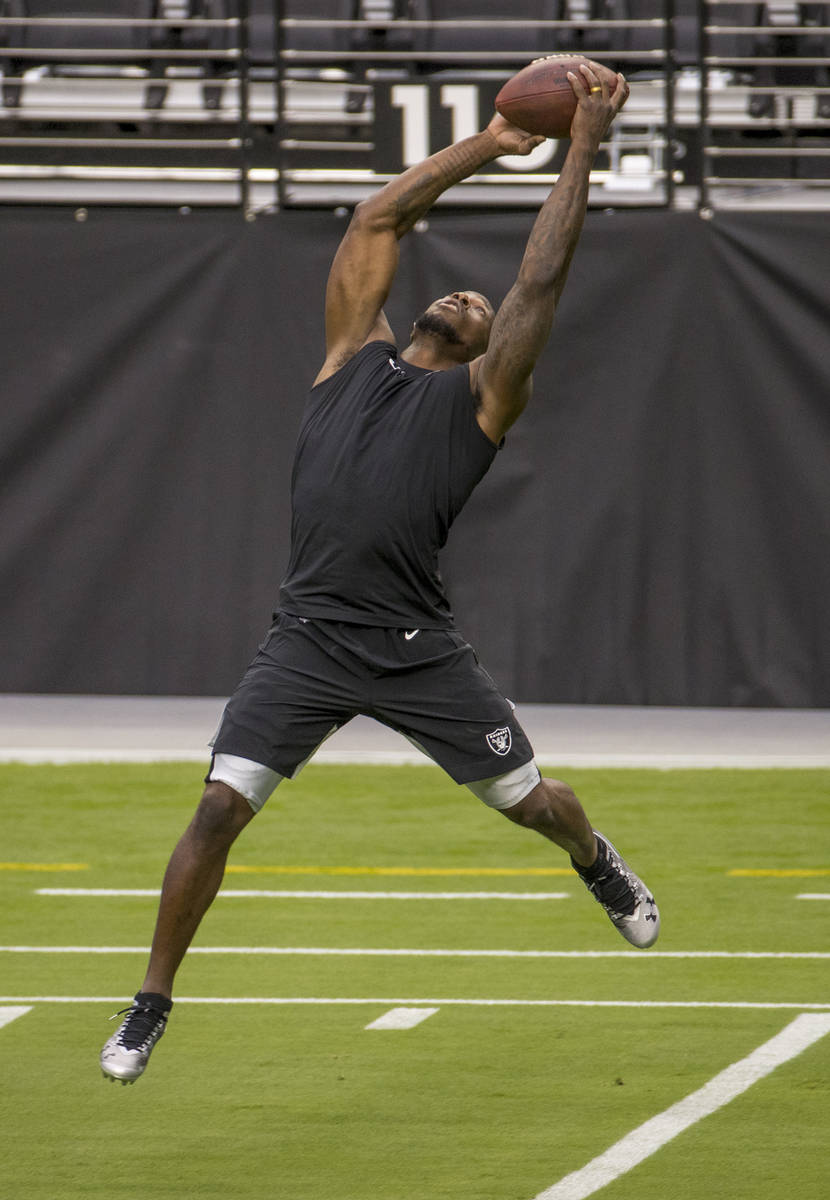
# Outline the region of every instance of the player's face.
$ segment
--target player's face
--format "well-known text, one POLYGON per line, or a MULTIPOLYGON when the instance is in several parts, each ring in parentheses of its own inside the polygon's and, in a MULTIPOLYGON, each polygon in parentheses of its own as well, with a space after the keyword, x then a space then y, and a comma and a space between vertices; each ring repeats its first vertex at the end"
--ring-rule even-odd
POLYGON ((454 291, 432 303, 426 311, 425 317, 436 319, 438 324, 444 322, 449 327, 447 340, 466 345, 470 351, 471 357, 475 357, 486 349, 495 313, 488 299, 480 293, 470 290, 454 291), (454 336, 448 336, 451 329, 454 336))

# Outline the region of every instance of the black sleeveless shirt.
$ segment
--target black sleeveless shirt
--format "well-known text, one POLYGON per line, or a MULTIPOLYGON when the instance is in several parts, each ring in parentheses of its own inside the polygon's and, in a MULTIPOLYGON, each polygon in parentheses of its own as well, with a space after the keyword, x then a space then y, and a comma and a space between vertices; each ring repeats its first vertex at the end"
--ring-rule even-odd
POLYGON ((438 568, 437 553, 444 546, 451 525, 498 451, 477 423, 467 364, 432 372, 397 359, 395 347, 383 341, 367 344, 336 373, 312 389, 300 429, 292 477, 292 538, 290 562, 280 593, 281 610, 297 616, 397 628, 450 628, 452 616, 438 568))

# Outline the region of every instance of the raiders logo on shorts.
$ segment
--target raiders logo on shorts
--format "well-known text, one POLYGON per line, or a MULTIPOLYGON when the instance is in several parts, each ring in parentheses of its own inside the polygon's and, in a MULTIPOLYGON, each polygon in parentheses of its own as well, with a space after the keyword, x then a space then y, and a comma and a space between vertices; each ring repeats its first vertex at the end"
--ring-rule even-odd
POLYGON ((493 752, 501 756, 508 754, 511 748, 512 742, 511 733, 508 727, 501 727, 487 734, 486 739, 488 745, 493 752))

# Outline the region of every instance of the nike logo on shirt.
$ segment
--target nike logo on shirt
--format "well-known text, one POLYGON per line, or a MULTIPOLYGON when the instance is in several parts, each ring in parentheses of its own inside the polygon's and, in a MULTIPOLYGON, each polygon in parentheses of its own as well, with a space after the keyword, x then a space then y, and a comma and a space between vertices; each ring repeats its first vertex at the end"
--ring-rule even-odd
POLYGON ((416 629, 411 631, 405 631, 404 636, 405 640, 412 640, 420 631, 420 629, 416 629))

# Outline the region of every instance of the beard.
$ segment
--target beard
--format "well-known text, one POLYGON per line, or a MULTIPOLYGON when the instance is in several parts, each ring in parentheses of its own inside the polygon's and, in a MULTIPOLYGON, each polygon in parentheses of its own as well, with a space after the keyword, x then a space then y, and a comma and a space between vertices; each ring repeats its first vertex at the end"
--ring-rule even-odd
POLYGON ((462 340, 453 326, 442 316, 438 313, 425 311, 414 321, 414 328, 420 333, 438 336, 451 345, 462 345, 462 340))

